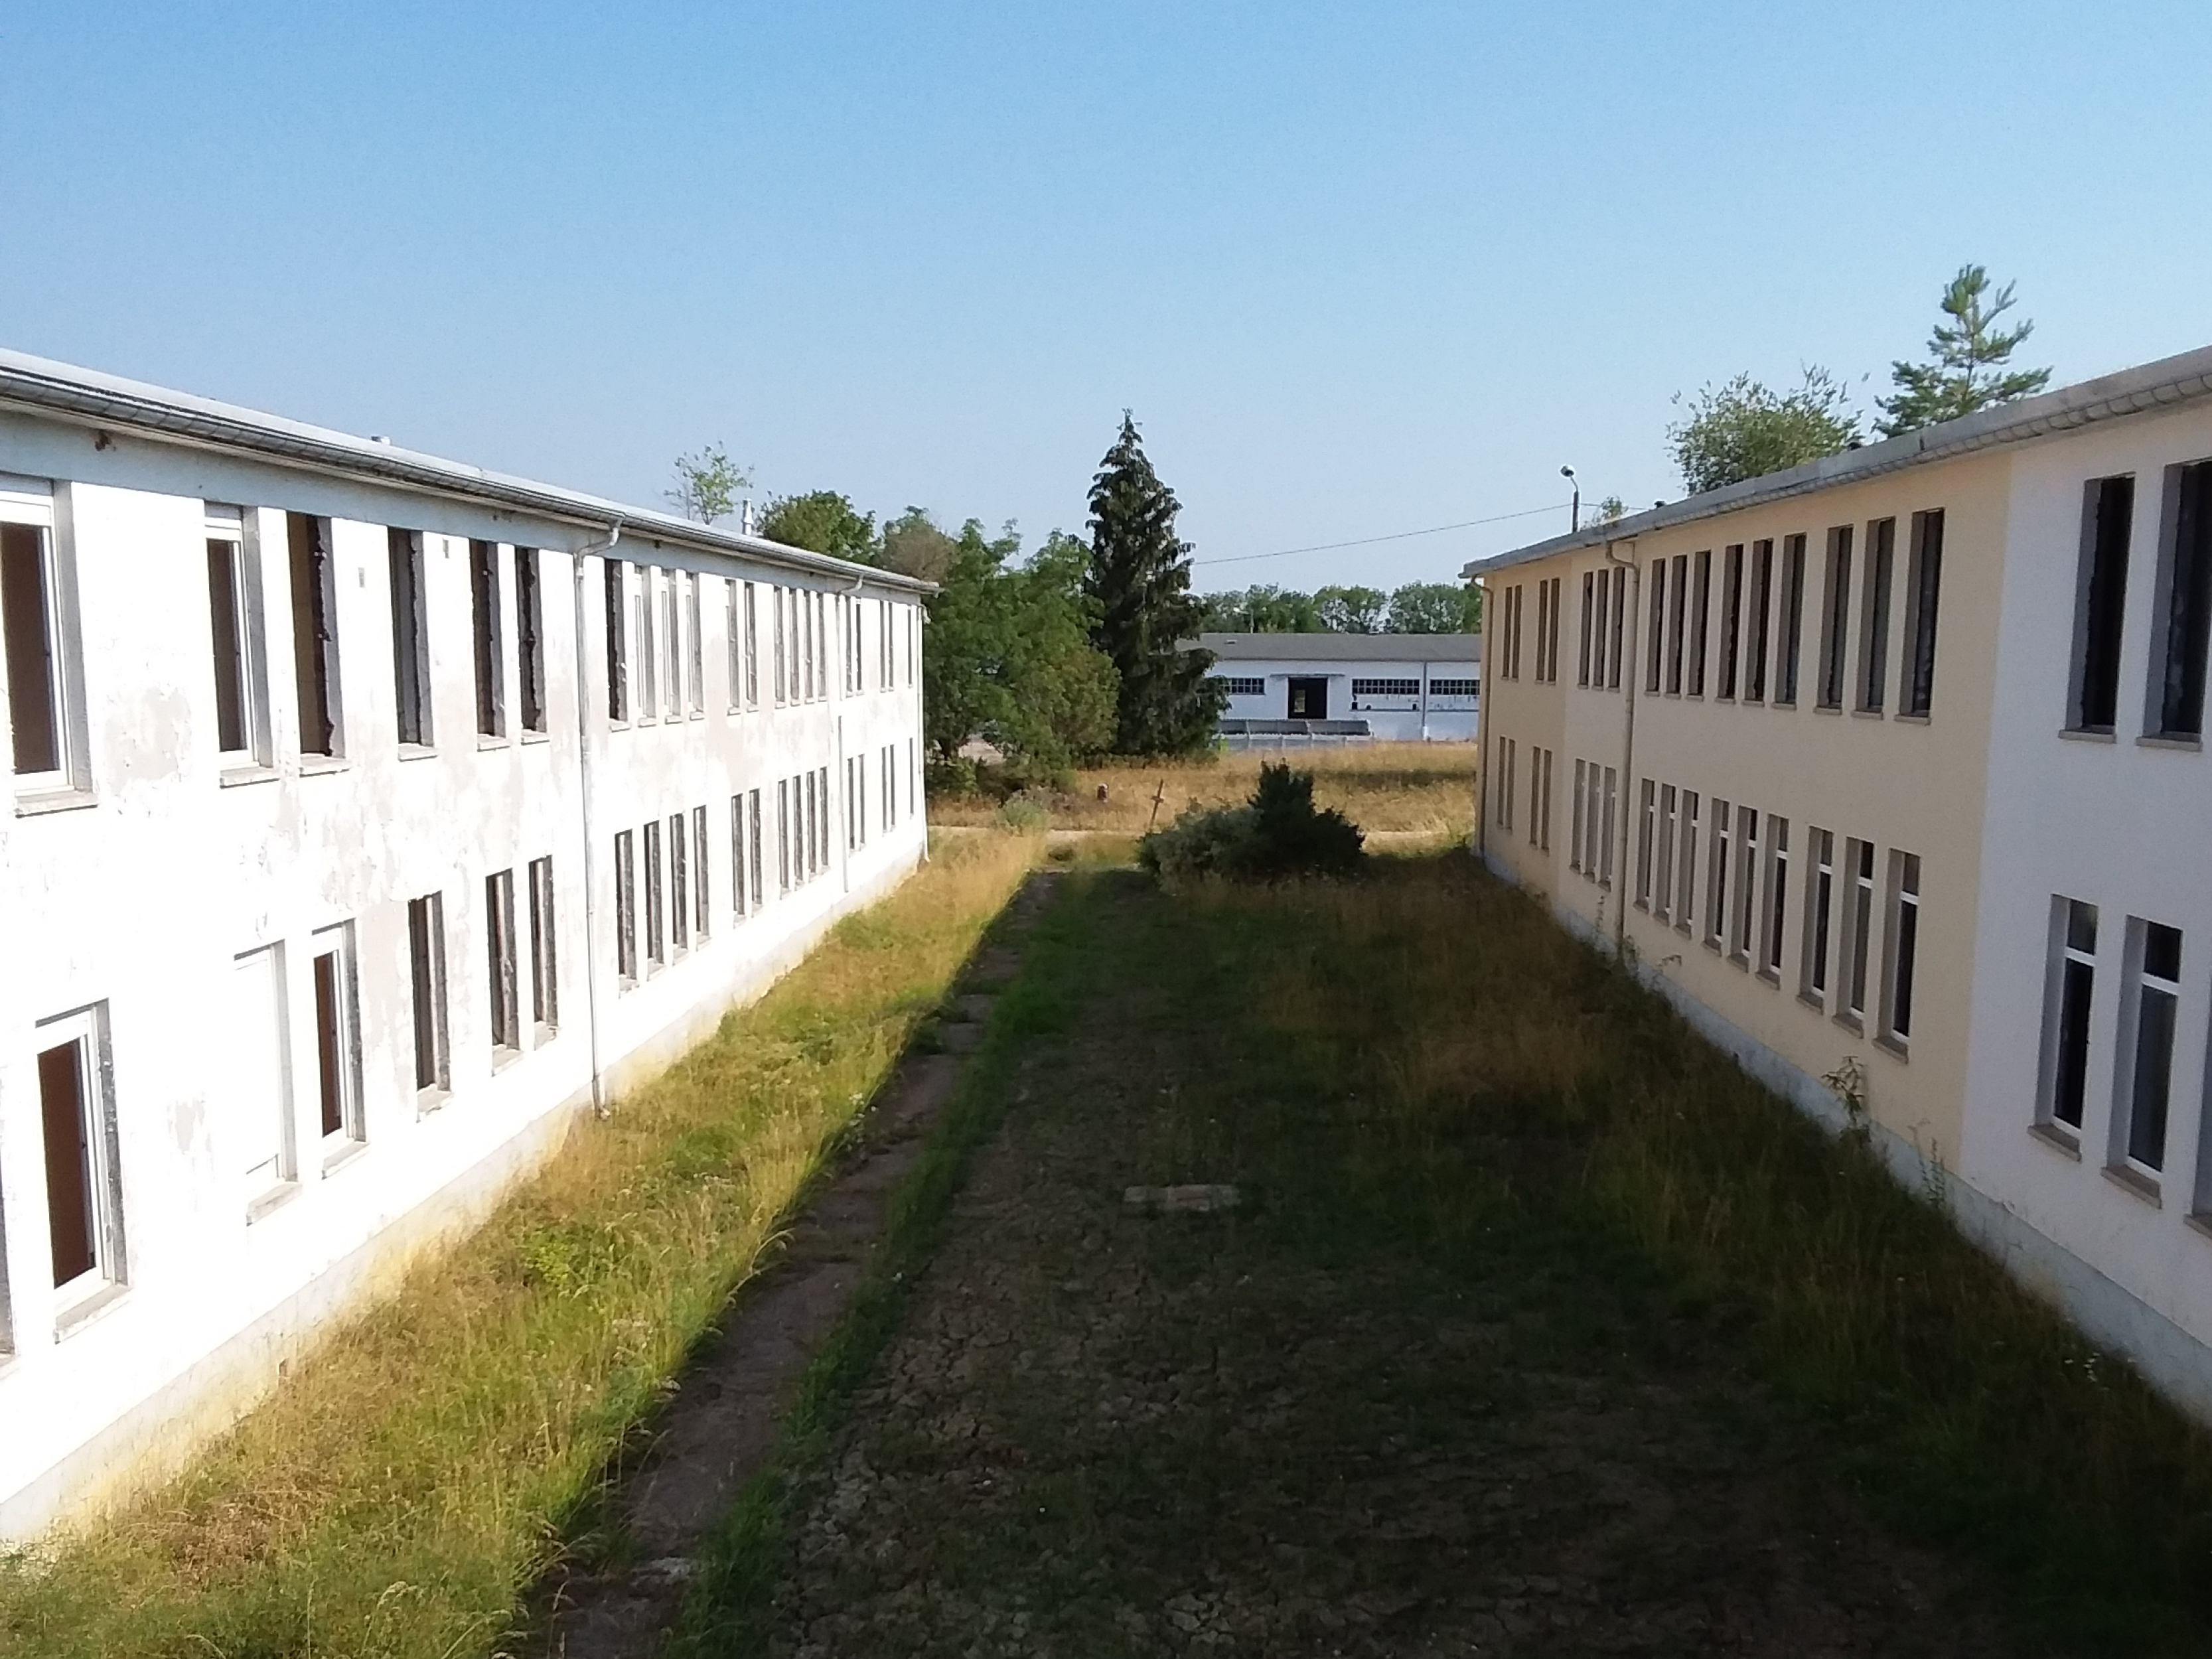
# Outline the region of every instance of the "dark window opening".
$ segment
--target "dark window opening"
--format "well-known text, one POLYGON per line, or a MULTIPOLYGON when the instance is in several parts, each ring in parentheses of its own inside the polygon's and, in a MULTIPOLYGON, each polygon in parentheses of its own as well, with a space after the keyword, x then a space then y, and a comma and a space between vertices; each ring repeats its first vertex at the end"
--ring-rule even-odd
POLYGON ((1705 694, 1711 578, 1711 552, 1708 550, 1695 553, 1693 586, 1691 602, 1690 668, 1688 696, 1702 697, 1705 694))
POLYGON ((627 658, 625 586, 624 566, 621 562, 610 559, 603 562, 608 720, 623 723, 629 719, 629 692, 627 658))
POLYGON ((498 544, 474 539, 470 544, 473 655, 478 734, 500 738, 506 734, 504 684, 504 643, 502 636, 498 544))
POLYGON ((243 620, 245 608, 240 567, 241 544, 210 537, 206 542, 210 616, 211 646, 216 697, 216 720, 219 751, 228 754, 247 750, 250 742, 247 722, 247 678, 243 620))
POLYGON ((532 1017, 542 1033, 550 1034, 558 1026, 556 950, 552 860, 550 855, 532 861, 528 867, 529 921, 532 965, 532 1017))
POLYGON ((314 956, 313 971, 318 1046, 318 1078, 320 1131, 325 1138, 340 1134, 347 1130, 347 1100, 345 1085, 349 1068, 345 1040, 343 967, 339 951, 333 950, 314 956))
POLYGON ((2203 733, 2208 633, 2212 633, 2212 461, 2178 468, 2174 530, 2166 575, 2159 734, 2198 738, 2203 733))
POLYGON ((39 526, 11 523, 0 526, 0 626, 4 631, 15 771, 18 774, 45 774, 63 769, 58 677, 46 550, 47 532, 39 526))
POLYGON ((1894 545, 1894 520, 1882 520, 1869 526, 1869 546, 1865 574, 1867 590, 1862 612, 1863 625, 1861 657, 1862 672, 1858 706, 1860 712, 1877 713, 1884 708, 1894 545))
POLYGON ((2082 1125, 2087 1093, 2091 1009, 2094 982, 2098 915, 2096 906, 2067 900, 2059 978, 2051 1115, 2056 1121, 2078 1132, 2082 1125))
POLYGON ((2134 478, 2123 475, 2090 482, 2086 489, 2084 543, 2077 592, 2074 703, 2069 725, 2072 730, 2112 732, 2116 720, 2122 625, 2133 508, 2134 478))
POLYGON ((98 1258, 96 1231, 99 1217, 84 1042, 74 1040, 40 1052, 37 1060, 44 1143, 46 1182, 53 1286, 59 1288, 94 1270, 98 1258))
POLYGON ((1746 656, 1744 699, 1747 702, 1765 701, 1773 570, 1773 544, 1770 539, 1754 543, 1751 556, 1749 612, 1746 656))
POLYGON ((337 720, 337 644, 335 626, 335 581, 329 520, 299 514, 287 514, 300 750, 304 754, 335 756, 339 752, 337 720))
POLYGON ((543 733, 547 728, 544 641, 538 550, 520 547, 515 549, 515 568, 520 712, 523 731, 543 733))
POLYGON ((1724 550, 1720 668, 1717 697, 1723 700, 1734 699, 1737 691, 1743 587, 1743 546, 1733 544, 1724 550))
POLYGON ((410 901, 408 908, 415 1085, 418 1091, 446 1088, 449 1082, 447 1022, 446 964, 442 920, 442 895, 434 894, 410 901))
POLYGON ((1830 532, 1822 607, 1820 677, 1818 695, 1819 708, 1840 710, 1844 696, 1850 581, 1853 555, 1853 527, 1838 526, 1830 532))
POLYGON ((513 872, 510 869, 487 876, 485 884, 486 918, 491 1042, 495 1048, 520 1049, 520 1046, 516 924, 513 872))
POLYGON ((398 741, 406 744, 428 745, 432 742, 429 702, 430 681, 421 533, 392 527, 387 531, 395 679, 398 741))
POLYGON ((1899 714, 1924 717, 1931 711, 1945 515, 1939 510, 1915 514, 1912 521, 1913 540, 1909 573, 1905 675, 1899 714))
POLYGON ((1807 538, 1802 533, 1785 538, 1781 574, 1782 589, 1778 626, 1778 634, 1774 702, 1778 706, 1796 706, 1801 665, 1801 643, 1807 538))

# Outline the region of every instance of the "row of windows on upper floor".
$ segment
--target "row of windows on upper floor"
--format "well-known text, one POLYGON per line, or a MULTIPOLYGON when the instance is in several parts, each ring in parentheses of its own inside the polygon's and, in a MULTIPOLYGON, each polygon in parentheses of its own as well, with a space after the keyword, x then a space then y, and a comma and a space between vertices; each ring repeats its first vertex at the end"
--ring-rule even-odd
MULTIPOLYGON (((914 684, 918 643, 913 605, 605 559, 607 718, 618 726, 705 713, 703 606, 716 583, 727 613, 726 694, 731 709, 759 708, 763 678, 776 706, 820 701, 830 696, 832 649, 844 695, 878 690, 914 684), (766 674, 760 647, 763 603, 769 612, 766 674)), ((89 790, 84 685, 74 553, 58 537, 52 496, 16 482, 0 490, 0 649, 4 649, 13 767, 21 794, 69 796, 89 790)), ((274 763, 270 657, 259 512, 213 502, 205 506, 208 629, 218 751, 231 769, 266 769, 274 763)), ((496 739, 509 735, 507 621, 512 616, 515 728, 543 735, 548 718, 541 551, 475 539, 468 543, 475 733, 496 739)), ((338 672, 340 642, 331 520, 283 514, 299 751, 333 758, 346 752, 338 672)), ((386 529, 397 741, 407 746, 431 746, 435 737, 424 532, 386 529)))
MULTIPOLYGON (((249 1224, 301 1192, 303 1172, 335 1173, 368 1143, 361 1045, 362 970, 351 920, 316 929, 307 939, 305 996, 291 994, 285 943, 263 944, 234 957, 225 1082, 214 1114, 219 1163, 239 1176, 239 1214, 249 1224), (295 1066, 288 1008, 312 1010, 312 1064, 295 1066), (295 1099, 294 1077, 310 1079, 304 1101, 295 1099)), ((36 1057, 47 1247, 59 1334, 106 1302, 129 1281, 107 1004, 102 1002, 38 1023, 36 1057)), ((668 969, 708 942, 719 909, 708 805, 615 833, 615 968, 623 990, 668 969)), ((481 917, 488 1016, 483 1033, 494 1070, 553 1043, 561 1027, 554 865, 550 854, 528 861, 520 895, 513 867, 486 875, 481 917)), ((825 766, 778 781, 769 820, 758 787, 730 797, 727 912, 741 922, 769 902, 763 831, 773 842, 777 893, 787 895, 832 870, 832 774, 825 766)), ((408 899, 406 969, 373 976, 372 995, 406 996, 416 1112, 436 1110, 453 1088, 446 891, 408 899)), ((847 850, 864 851, 876 825, 888 835, 918 808, 915 746, 913 738, 845 760, 841 801, 847 850)), ((12 1350, 5 1235, 0 1233, 0 1359, 12 1350)))
MULTIPOLYGON (((2208 641, 2212 641, 2212 459, 2169 466, 2163 472, 2157 559, 2153 574, 2152 620, 2139 740, 2197 747, 2203 737, 2208 641)), ((2137 481, 2131 473, 2090 480, 2084 488, 2064 728, 2069 735, 2110 738, 2118 726, 2124 634, 2137 481)))
MULTIPOLYGON (((1808 586, 1808 536, 1796 534, 1727 545, 1717 562, 1711 550, 1651 560, 1643 570, 1644 690, 1647 694, 1703 698, 1710 688, 1714 699, 1795 708, 1799 699, 1808 586)), ((1931 714, 1944 528, 1942 509, 1911 514, 1902 598, 1896 592, 1898 520, 1886 518, 1857 526, 1835 526, 1826 535, 1816 623, 1814 707, 1881 714, 1891 696, 1893 618, 1901 610, 1905 636, 1894 659, 1896 713, 1922 719, 1931 714), (1853 561, 1861 544, 1866 555, 1855 579, 1853 561)), ((1631 633, 1630 564, 1612 563, 1582 574, 1577 684, 1592 689, 1619 690, 1631 633)), ((1534 678, 1542 683, 1559 679, 1563 578, 1536 581, 1534 678)), ((1522 678, 1526 584, 1513 584, 1499 592, 1498 672, 1503 678, 1522 678)))

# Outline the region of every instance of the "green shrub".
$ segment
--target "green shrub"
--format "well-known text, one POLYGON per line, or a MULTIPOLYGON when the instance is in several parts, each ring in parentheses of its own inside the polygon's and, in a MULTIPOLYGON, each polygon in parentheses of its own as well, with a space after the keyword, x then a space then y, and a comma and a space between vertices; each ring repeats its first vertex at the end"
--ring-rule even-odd
POLYGON ((1337 809, 1316 810, 1313 804, 1314 775, 1281 763, 1263 763, 1257 786, 1245 805, 1231 808, 1188 808, 1168 829, 1146 834, 1138 843, 1139 863, 1171 885, 1206 875, 1261 881, 1307 874, 1346 875, 1357 872, 1364 857, 1362 832, 1337 809))

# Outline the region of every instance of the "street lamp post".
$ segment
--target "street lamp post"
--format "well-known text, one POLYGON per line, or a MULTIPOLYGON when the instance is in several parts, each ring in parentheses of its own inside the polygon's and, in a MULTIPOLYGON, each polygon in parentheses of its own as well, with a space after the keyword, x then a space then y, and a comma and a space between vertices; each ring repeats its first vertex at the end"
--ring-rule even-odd
POLYGON ((1572 486, 1572 501, 1571 507, 1571 533, 1579 528, 1579 483, 1574 469, 1570 465, 1561 465, 1560 475, 1568 479, 1572 486))

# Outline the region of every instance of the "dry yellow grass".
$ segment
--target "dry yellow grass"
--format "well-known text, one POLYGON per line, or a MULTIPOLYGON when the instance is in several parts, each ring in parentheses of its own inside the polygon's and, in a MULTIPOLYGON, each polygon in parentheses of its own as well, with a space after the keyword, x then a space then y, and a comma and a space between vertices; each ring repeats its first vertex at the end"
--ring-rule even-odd
POLYGON ((610 1458, 651 1408, 689 1347, 753 1267, 782 1214, 946 988, 1029 866, 1037 843, 1018 837, 963 836, 890 899, 844 921, 806 961, 666 1073, 620 1101, 609 1120, 580 1126, 558 1155, 465 1243, 416 1267, 395 1297, 337 1330, 280 1391, 172 1482, 102 1522, 0 1565, 0 1650, 12 1656, 370 1655, 444 1659, 497 1652, 571 1518, 592 1498, 610 1458))
MULTIPOLYGON (((1315 803, 1319 807, 1336 807, 1368 832, 1455 837, 1472 831, 1477 748, 1472 744, 1380 744, 1366 745, 1243 752, 1189 762, 1118 764, 1081 769, 1072 792, 1029 795, 1043 805, 1054 829, 1141 833, 1153 823, 1155 794, 1161 796, 1156 822, 1167 825, 1187 806, 1212 807, 1241 804, 1251 794, 1262 763, 1284 760, 1316 774, 1315 803), (1108 791, 1105 801, 1097 799, 1101 786, 1108 791)), ((999 822, 1001 809, 995 799, 933 799, 929 811, 935 823, 977 825, 999 822)))

